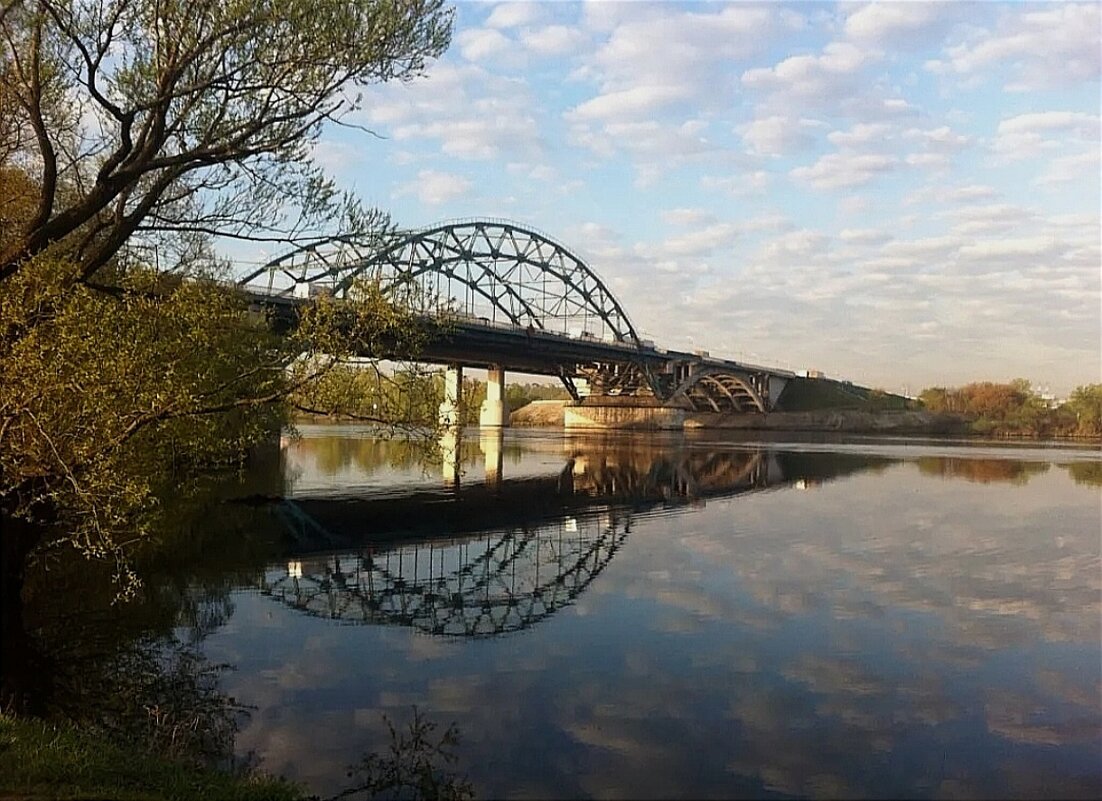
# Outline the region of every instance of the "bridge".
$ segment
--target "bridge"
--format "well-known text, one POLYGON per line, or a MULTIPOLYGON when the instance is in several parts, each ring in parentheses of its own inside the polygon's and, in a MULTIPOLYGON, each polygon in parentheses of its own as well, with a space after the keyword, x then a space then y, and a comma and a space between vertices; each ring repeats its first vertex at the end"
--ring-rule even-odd
POLYGON ((663 348, 641 336, 623 306, 589 265, 551 237, 513 222, 483 219, 441 224, 364 243, 341 235, 286 253, 241 278, 238 284, 256 308, 265 310, 284 326, 293 325, 302 306, 322 294, 344 299, 357 281, 372 281, 397 300, 429 318, 447 320, 418 356, 421 361, 446 365, 445 394, 440 410, 443 423, 457 422, 464 365, 488 369, 487 399, 479 417, 482 426, 501 426, 508 420, 503 400, 505 370, 558 377, 579 406, 588 409, 582 420, 614 423, 627 417, 650 427, 676 427, 686 412, 760 413, 774 410, 795 372, 716 357, 704 351, 687 352, 663 348))

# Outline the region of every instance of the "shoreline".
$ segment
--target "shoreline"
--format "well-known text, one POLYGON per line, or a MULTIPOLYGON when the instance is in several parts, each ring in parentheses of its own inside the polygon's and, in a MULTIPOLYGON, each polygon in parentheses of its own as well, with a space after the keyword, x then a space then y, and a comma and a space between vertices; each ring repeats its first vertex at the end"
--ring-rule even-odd
MULTIPOLYGON (((1013 432, 999 433, 989 432, 983 433, 973 430, 971 420, 960 415, 919 410, 894 410, 870 411, 855 409, 824 409, 811 411, 780 411, 764 413, 731 414, 694 412, 685 417, 683 430, 717 430, 870 434, 888 434, 970 438, 1006 441, 1055 441, 1086 444, 1102 444, 1102 437, 1069 434, 1045 435, 1013 432)), ((565 401, 535 401, 512 413, 509 426, 519 428, 564 428, 565 401)), ((604 430, 646 430, 605 428, 604 430)))

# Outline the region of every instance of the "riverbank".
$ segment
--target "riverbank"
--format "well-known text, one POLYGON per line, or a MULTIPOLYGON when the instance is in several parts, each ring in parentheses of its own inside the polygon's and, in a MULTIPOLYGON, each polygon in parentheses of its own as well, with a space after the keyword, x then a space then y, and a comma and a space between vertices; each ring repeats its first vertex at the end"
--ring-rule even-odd
MULTIPOLYGON (((735 429, 758 430, 825 431, 861 433, 940 434, 965 434, 971 432, 968 420, 956 415, 934 413, 916 410, 869 411, 853 410, 818 410, 820 411, 776 412, 760 414, 691 413, 685 418, 684 429, 735 429)), ((511 425, 518 427, 562 427, 566 401, 535 401, 514 412, 510 419, 511 425)))
POLYGON ((205 799, 223 799, 230 801, 297 799, 303 797, 301 788, 287 781, 262 775, 236 776, 165 759, 107 741, 101 736, 68 724, 0 715, 0 801, 28 801, 40 799, 101 799, 115 801, 185 801, 205 799))
POLYGON ((689 416, 683 424, 686 429, 735 429, 758 430, 820 431, 860 433, 928 434, 935 435, 964 434, 971 432, 969 421, 956 415, 934 413, 916 410, 898 411, 821 410, 820 411, 776 412, 738 415, 732 414, 696 413, 689 416))

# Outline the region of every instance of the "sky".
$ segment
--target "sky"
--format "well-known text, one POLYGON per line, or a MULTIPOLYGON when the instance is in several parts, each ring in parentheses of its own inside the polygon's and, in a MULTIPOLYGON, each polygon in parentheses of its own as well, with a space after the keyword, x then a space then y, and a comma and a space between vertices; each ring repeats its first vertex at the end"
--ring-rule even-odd
POLYGON ((1102 258, 1100 218, 1100 5, 1096 3, 826 3, 464 2, 457 4, 451 47, 415 81, 365 87, 355 126, 326 128, 313 155, 341 184, 411 228, 456 218, 503 217, 542 231, 584 260, 620 300, 643 337, 669 348, 694 349, 789 369, 815 369, 868 386, 917 394, 923 387, 1023 377, 1062 396, 1081 384, 1102 382, 1102 258))

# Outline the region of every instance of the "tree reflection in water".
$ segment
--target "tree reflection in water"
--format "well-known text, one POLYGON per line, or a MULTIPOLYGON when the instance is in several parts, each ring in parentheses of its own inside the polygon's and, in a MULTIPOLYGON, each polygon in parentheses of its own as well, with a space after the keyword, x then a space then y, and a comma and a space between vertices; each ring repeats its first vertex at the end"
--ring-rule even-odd
MULTIPOLYGON (((270 496, 282 490, 282 468, 278 458, 251 471, 248 483, 220 482, 194 495, 178 498, 162 510, 154 545, 135 555, 134 566, 142 585, 132 598, 120 599, 111 565, 92 562, 73 552, 52 550, 31 565, 15 608, 4 609, 5 620, 19 625, 19 633, 5 627, 3 680, 20 702, 2 711, 73 722, 127 748, 191 764, 244 773, 259 766, 254 755, 235 755, 235 739, 252 708, 222 690, 220 679, 233 665, 214 664, 202 654, 203 640, 226 624, 234 612, 232 593, 238 587, 256 584, 266 565, 283 553, 285 534, 274 517, 248 504, 222 502, 226 496, 270 496)), ((412 720, 400 729, 384 718, 392 737, 386 752, 366 754, 347 776, 349 787, 337 798, 472 798, 470 783, 453 771, 460 731, 453 725, 435 738, 436 724, 414 708, 412 720)))
POLYGON ((278 532, 249 509, 218 505, 218 527, 202 524, 212 507, 197 503, 171 509, 180 525, 160 528, 156 545, 136 554, 133 562, 142 584, 132 598, 120 599, 110 565, 93 562, 74 552, 56 549, 43 554, 29 569, 18 609, 4 611, 6 620, 18 621, 22 631, 17 654, 6 640, 5 685, 21 687, 21 701, 10 710, 76 722, 123 744, 169 758, 196 764, 235 768, 234 738, 247 708, 219 689, 219 677, 229 666, 211 664, 200 652, 203 640, 228 620, 233 612, 231 592, 277 553, 278 532))
POLYGON ((453 723, 439 737, 435 736, 436 724, 426 719, 414 706, 411 720, 406 727, 396 727, 386 715, 381 716, 389 731, 390 745, 386 752, 367 754, 348 775, 353 785, 330 799, 416 799, 447 801, 463 801, 474 798, 473 786, 468 780, 451 769, 458 761, 455 749, 459 744, 460 732, 453 723))

